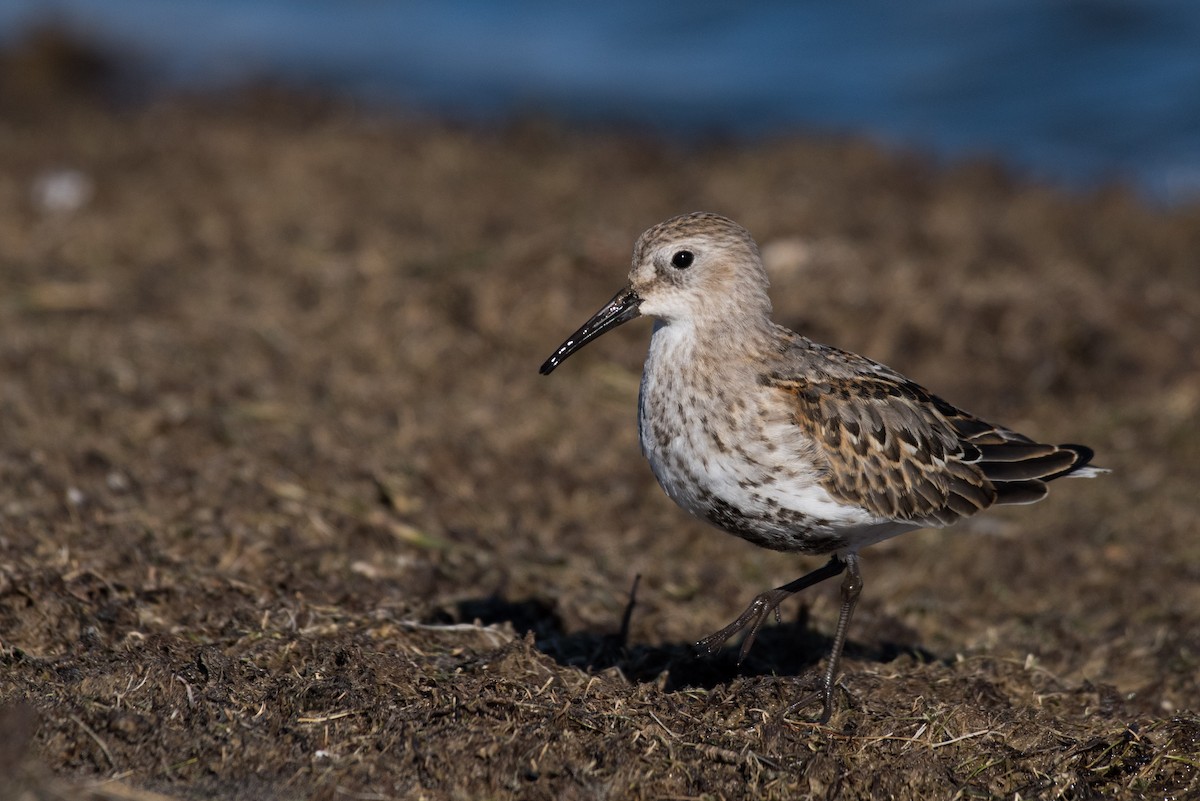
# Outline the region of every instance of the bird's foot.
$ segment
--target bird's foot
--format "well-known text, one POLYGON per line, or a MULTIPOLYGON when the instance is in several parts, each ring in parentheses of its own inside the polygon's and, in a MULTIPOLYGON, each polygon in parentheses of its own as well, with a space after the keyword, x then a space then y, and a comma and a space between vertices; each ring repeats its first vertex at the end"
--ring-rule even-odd
POLYGON ((794 593, 778 588, 759 594, 739 617, 727 626, 695 643, 696 650, 707 656, 715 655, 729 639, 745 629, 749 629, 739 651, 738 664, 744 661, 759 631, 773 612, 778 623, 781 619, 778 609, 781 602, 794 593))
POLYGON ((817 702, 821 702, 821 714, 815 718, 806 720, 806 722, 822 725, 828 723, 832 715, 834 704, 834 693, 837 685, 823 680, 820 689, 804 696, 784 709, 779 718, 785 718, 797 711, 813 705, 817 702))

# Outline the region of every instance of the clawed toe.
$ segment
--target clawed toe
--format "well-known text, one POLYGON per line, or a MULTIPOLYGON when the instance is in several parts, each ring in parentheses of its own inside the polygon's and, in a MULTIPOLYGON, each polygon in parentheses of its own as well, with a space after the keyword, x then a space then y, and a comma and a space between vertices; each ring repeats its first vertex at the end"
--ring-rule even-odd
POLYGON ((838 574, 845 570, 847 562, 835 556, 825 565, 788 584, 759 594, 739 617, 723 629, 696 642, 694 647, 701 655, 710 656, 718 653, 728 640, 743 630, 750 628, 740 647, 738 660, 739 664, 745 660, 758 633, 771 613, 775 613, 778 623, 781 619, 778 607, 782 601, 799 591, 838 574))
POLYGON ((749 629, 739 650, 738 663, 742 663, 748 654, 758 633, 773 611, 780 620, 778 608, 780 603, 793 593, 780 588, 762 593, 756 597, 743 613, 729 625, 695 643, 696 650, 705 656, 712 656, 719 652, 726 642, 744 629, 749 629))
POLYGON ((830 720, 833 710, 833 701, 835 686, 823 686, 822 688, 801 698, 784 709, 780 717, 785 718, 799 710, 810 706, 819 701, 822 707, 821 714, 817 717, 806 722, 825 725, 830 720))

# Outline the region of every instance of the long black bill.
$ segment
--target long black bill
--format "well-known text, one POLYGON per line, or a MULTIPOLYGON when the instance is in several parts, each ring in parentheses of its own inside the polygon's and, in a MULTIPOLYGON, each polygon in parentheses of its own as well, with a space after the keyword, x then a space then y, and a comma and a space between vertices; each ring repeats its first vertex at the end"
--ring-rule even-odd
POLYGON ((628 321, 640 316, 639 308, 642 300, 631 288, 627 287, 619 292, 601 309, 563 343, 540 368, 541 375, 548 375, 572 354, 594 339, 628 321))

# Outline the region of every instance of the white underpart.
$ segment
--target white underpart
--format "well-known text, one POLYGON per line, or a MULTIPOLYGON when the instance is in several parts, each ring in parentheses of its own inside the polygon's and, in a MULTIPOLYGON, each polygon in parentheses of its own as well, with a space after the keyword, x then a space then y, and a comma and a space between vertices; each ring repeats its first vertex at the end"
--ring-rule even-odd
POLYGON ((698 351, 694 329, 686 322, 656 325, 643 375, 639 403, 639 428, 642 450, 662 488, 679 506, 703 518, 716 498, 755 520, 754 531, 767 547, 783 550, 853 551, 918 526, 880 518, 857 506, 836 500, 821 484, 813 445, 791 418, 782 397, 759 385, 753 373, 740 374, 738 363, 715 361, 698 351), (710 389, 728 386, 728 392, 749 393, 739 410, 710 389), (765 419, 757 413, 764 403, 779 410, 765 419), (729 449, 723 452, 712 439, 715 432, 729 449), (704 380, 695 380, 702 370, 704 380))

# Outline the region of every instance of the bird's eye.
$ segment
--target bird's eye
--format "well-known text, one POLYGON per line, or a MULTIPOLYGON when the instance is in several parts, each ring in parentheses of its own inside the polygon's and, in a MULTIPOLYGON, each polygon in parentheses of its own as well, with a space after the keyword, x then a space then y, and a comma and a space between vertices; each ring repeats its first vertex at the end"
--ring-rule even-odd
POLYGON ((675 253, 671 260, 671 264, 678 269, 685 269, 691 266, 694 260, 694 254, 686 250, 682 250, 675 253))

